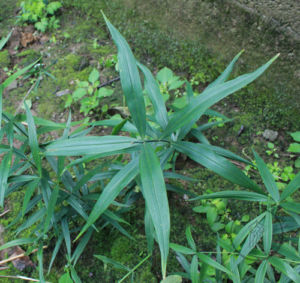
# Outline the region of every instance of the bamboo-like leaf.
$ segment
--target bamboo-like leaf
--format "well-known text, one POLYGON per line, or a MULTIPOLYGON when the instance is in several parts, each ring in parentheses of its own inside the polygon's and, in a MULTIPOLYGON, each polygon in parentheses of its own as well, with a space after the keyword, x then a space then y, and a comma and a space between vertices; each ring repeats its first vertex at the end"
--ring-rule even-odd
POLYGON ((94 229, 90 228, 87 233, 83 236, 81 240, 77 246, 72 256, 71 261, 73 261, 73 265, 75 266, 80 256, 84 250, 88 242, 92 235, 94 229))
POLYGON ((192 261, 190 267, 190 274, 192 283, 200 283, 199 273, 198 268, 198 259, 196 255, 194 255, 192 259, 192 261))
POLYGON ((202 253, 197 253, 197 255, 200 261, 203 262, 208 265, 214 268, 224 272, 228 274, 228 275, 232 275, 232 272, 225 267, 220 264, 214 260, 210 257, 202 253))
POLYGON ((46 233, 48 229, 50 222, 54 215, 54 211, 57 200, 59 193, 59 185, 58 185, 52 190, 51 194, 47 209, 47 215, 44 224, 44 233, 46 233))
POLYGON ((46 212, 46 208, 43 208, 38 210, 30 216, 27 220, 23 222, 21 226, 20 226, 16 229, 16 233, 17 235, 23 231, 24 230, 30 227, 36 223, 37 222, 41 220, 45 216, 46 212))
POLYGON ((254 219, 249 222, 242 228, 234 239, 233 244, 234 247, 237 248, 247 236, 257 225, 265 216, 265 213, 262 213, 262 214, 258 216, 254 219))
POLYGON ((205 90, 206 91, 217 85, 222 83, 226 81, 230 75, 233 69, 235 64, 241 55, 244 51, 245 50, 241 50, 233 59, 220 76, 214 81, 210 84, 208 86, 205 90))
POLYGON ((202 95, 201 94, 193 99, 191 103, 190 103, 181 110, 174 114, 172 118, 169 122, 165 130, 162 134, 161 138, 164 138, 170 135, 178 129, 183 127, 187 125, 192 122, 196 122, 202 115, 207 109, 222 99, 236 91, 242 88, 253 81, 263 73, 273 62, 279 55, 276 55, 267 63, 251 73, 240 76, 237 78, 221 84, 219 84, 211 88, 202 95))
MULTIPOLYGON (((300 252, 295 249, 291 244, 287 243, 279 244, 275 242, 271 244, 273 245, 272 246, 276 252, 282 255, 288 259, 296 262, 296 261, 300 262, 300 252)), ((300 237, 299 240, 300 242, 300 237)))
POLYGON ((63 240, 63 236, 61 233, 57 240, 55 246, 54 251, 53 249, 52 255, 48 269, 48 274, 50 273, 52 266, 59 250, 63 240))
POLYGON ((26 114, 28 126, 29 145, 31 149, 32 154, 35 165, 37 167, 40 177, 42 173, 41 163, 40 152, 40 150, 38 144, 37 134, 36 133, 36 129, 33 117, 26 103, 25 104, 26 114))
POLYGON ((0 251, 2 251, 2 250, 16 246, 30 244, 36 241, 36 239, 34 238, 22 238, 14 240, 13 240, 4 244, 0 246, 0 251))
POLYGON ((264 260, 260 265, 256 272, 255 277, 255 283, 260 283, 264 282, 265 276, 267 270, 268 262, 267 260, 264 260))
POLYGON ((191 226, 189 225, 186 229, 185 234, 186 232, 186 237, 189 245, 195 252, 196 250, 196 245, 193 239, 191 231, 191 226))
POLYGON ((5 37, 1 38, 0 43, 0 52, 2 49, 8 41, 13 31, 12 31, 5 37))
POLYGON ((0 206, 3 207, 4 203, 4 199, 7 188, 7 184, 9 172, 11 166, 12 156, 12 151, 11 151, 5 155, 2 160, 0 166, 0 206))
POLYGON ((195 252, 194 250, 183 246, 178 244, 172 243, 170 244, 170 248, 174 250, 175 252, 187 255, 191 255, 196 253, 195 252))
POLYGON ((278 257, 273 256, 268 259, 268 262, 272 264, 275 268, 276 269, 287 276, 288 277, 294 282, 300 282, 300 275, 286 262, 280 258, 278 257))
POLYGON ((233 199, 249 201, 255 201, 264 202, 268 201, 268 197, 264 195, 252 192, 240 191, 224 191, 222 192, 218 192, 206 195, 203 195, 192 199, 190 200, 209 199, 214 199, 218 198, 233 199))
POLYGON ((155 231, 151 217, 151 216, 148 209, 146 207, 145 212, 145 216, 144 220, 145 224, 145 231, 147 242, 147 246, 148 254, 152 254, 153 250, 154 243, 154 239, 155 231))
POLYGON ((261 221, 257 223, 256 222, 254 227, 250 232, 240 252, 239 256, 236 261, 236 265, 237 265, 242 262, 249 253, 253 250, 256 245, 260 240, 264 233, 264 222, 262 219, 261 221))
POLYGON ((101 255, 95 255, 93 256, 99 259, 105 263, 106 264, 110 264, 115 268, 120 270, 131 271, 131 269, 126 266, 125 266, 122 264, 105 256, 101 255))
POLYGON ((268 211, 266 213, 264 224, 264 229, 263 240, 264 250, 266 254, 269 254, 271 249, 272 243, 273 228, 272 219, 272 213, 268 211))
POLYGON ((103 13, 105 21, 113 39, 118 49, 118 61, 120 73, 120 78, 123 90, 126 100, 129 109, 133 120, 142 138, 145 134, 146 130, 146 115, 144 99, 142 91, 142 87, 136 61, 128 44, 121 34, 119 32, 109 21, 103 13))
POLYGON ((155 118, 158 123, 163 129, 167 126, 168 122, 168 118, 166 109, 162 94, 161 93, 157 82, 150 71, 147 67, 138 62, 137 63, 138 67, 140 68, 143 73, 145 77, 145 88, 154 108, 154 114, 155 118))
POLYGON ((248 188, 262 194, 264 193, 257 184, 256 184, 250 179, 238 168, 223 157, 216 154, 212 151, 208 149, 206 145, 200 144, 196 144, 189 142, 177 142, 173 144, 173 145, 177 150, 185 154, 195 161, 199 163, 205 167, 213 171, 228 180, 243 187, 248 188))
POLYGON ((277 202, 279 202, 280 197, 279 195, 279 191, 275 182, 275 180, 273 176, 269 170, 264 162, 257 153, 253 150, 255 158, 257 165, 259 171, 266 188, 269 193, 273 199, 274 200, 277 202))
POLYGON ((128 185, 138 174, 138 164, 137 160, 133 160, 117 173, 106 186, 103 190, 92 211, 89 216, 89 218, 77 237, 76 240, 95 222, 114 200, 118 196, 122 189, 128 185))
POLYGON ((280 205, 287 211, 296 213, 300 215, 300 203, 292 202, 282 202, 280 205))
POLYGON ((233 282, 237 283, 241 283, 241 281, 239 269, 237 265, 235 264, 235 260, 234 256, 230 256, 230 267, 233 274, 232 276, 233 282))
POLYGON ((109 153, 113 155, 115 151, 118 151, 136 146, 138 145, 134 143, 138 141, 133 138, 122 136, 88 136, 84 137, 81 137, 63 140, 59 140, 52 143, 46 147, 45 155, 50 156, 70 156, 87 155, 91 155, 109 153))
POLYGON ((71 257, 71 239, 70 235, 69 226, 66 218, 65 218, 61 221, 61 225, 64 238, 67 250, 68 256, 70 259, 71 257))
POLYGON ((39 279, 41 283, 45 283, 43 268, 43 246, 41 243, 38 248, 37 254, 38 264, 39 275, 39 279))
POLYGON ((147 207, 149 210, 156 233, 161 255, 161 263, 163 278, 167 277, 166 276, 166 271, 169 248, 170 220, 168 201, 165 184, 162 171, 160 165, 160 163, 152 147, 147 142, 143 148, 140 159, 140 173, 142 184, 142 192, 146 202, 147 207))
POLYGON ((288 197, 296 191, 297 191, 298 188, 300 188, 300 171, 294 178, 286 187, 281 195, 280 200, 281 201, 285 200, 288 197))
POLYGON ((72 279, 73 279, 75 283, 82 283, 82 282, 79 277, 74 267, 72 265, 70 266, 72 279))

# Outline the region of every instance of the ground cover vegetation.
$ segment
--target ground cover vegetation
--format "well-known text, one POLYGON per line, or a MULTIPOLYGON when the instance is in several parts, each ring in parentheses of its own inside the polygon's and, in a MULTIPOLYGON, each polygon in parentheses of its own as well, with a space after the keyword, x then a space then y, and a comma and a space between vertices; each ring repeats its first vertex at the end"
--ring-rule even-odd
MULTIPOLYGON (((100 60, 101 65, 119 75, 111 81, 121 81, 120 93, 125 96, 116 103, 101 101, 113 97, 112 90, 100 84, 100 72, 94 68, 88 68, 75 84, 72 92, 68 91, 64 105, 82 113, 80 122, 73 122, 70 108, 66 122, 55 122, 32 115, 30 94, 37 96, 43 90, 41 74, 54 84, 58 83, 54 72, 42 65, 40 58, 6 77, 0 86, 1 147, 0 184, 0 203, 3 207, 13 199, 18 199, 19 204, 13 219, 4 229, 13 229, 13 240, 9 239, 0 247, 1 251, 16 246, 27 247, 27 254, 35 253, 38 273, 30 272, 24 275, 29 281, 28 274, 38 276, 40 281, 87 282, 90 273, 83 279, 83 265, 78 266, 85 251, 90 250, 101 265, 112 266, 111 274, 96 274, 95 280, 126 282, 181 282, 185 280, 195 282, 223 282, 227 280, 235 282, 299 282, 299 207, 300 174, 296 170, 298 158, 294 166, 278 166, 281 155, 272 143, 267 144, 266 155, 272 157, 273 163, 266 164, 256 151, 255 145, 245 158, 222 147, 211 144, 210 139, 220 142, 221 137, 215 134, 210 137, 206 136, 234 121, 211 109, 216 103, 249 84, 266 71, 278 55, 253 72, 234 78, 230 77, 235 64, 243 52, 239 53, 219 76, 202 91, 194 91, 202 76, 195 76, 190 83, 175 74, 167 67, 162 68, 155 77, 147 67, 136 60, 126 40, 103 14, 110 34, 117 47, 117 58, 114 54, 100 60), (197 164, 221 176, 220 188, 209 187, 200 194, 195 188, 188 190, 200 179, 205 183, 205 172, 196 179, 177 173, 178 164, 186 157, 197 164), (21 77, 30 81, 30 90, 21 100, 20 106, 14 114, 3 110, 3 92, 21 77), (136 205, 140 211, 133 217, 134 221, 144 224, 143 238, 138 240, 144 243, 143 251, 133 255, 139 259, 130 258, 135 266, 123 258, 123 254, 130 253, 127 247, 134 247, 136 238, 131 236, 128 216, 136 205), (192 207, 184 209, 196 212, 204 220, 188 222, 185 216, 181 225, 173 229, 180 217, 175 211, 170 195, 188 200, 192 207), (115 240, 112 246, 122 250, 105 254, 105 236, 111 228, 117 230, 122 237, 115 240), (250 210, 239 215, 233 211, 237 200, 250 203, 250 210), (210 230, 208 250, 196 243, 203 238, 203 229, 210 230), (184 239, 177 243, 172 233, 178 233, 183 229, 189 247, 185 246, 184 239), (88 245, 102 245, 102 249, 96 252, 88 245), (154 277, 150 261, 154 267, 156 261, 156 272, 154 277), (53 274, 55 268, 61 268, 57 275, 53 274), (104 133, 96 129, 106 126, 104 133), (55 265, 58 260, 64 267, 55 265), (22 106, 26 114, 20 114, 22 106), (187 185, 182 188, 178 184, 183 183, 187 185), (63 255, 64 260, 59 260, 59 255, 63 255), (230 185, 223 189, 225 182, 230 185), (140 272, 143 267, 147 272, 140 272)), ((296 158, 298 143, 292 143, 288 151, 295 155, 288 158, 296 158)), ((0 42, 0 49, 4 47, 12 34, 8 34, 0 42)), ((94 51, 98 49, 98 42, 93 39, 91 47, 94 51)), ((80 73, 83 62, 76 60, 77 67, 80 73)), ((292 134, 295 142, 299 141, 297 132, 292 134)), ((64 33, 64 40, 68 40, 70 34, 64 33)))

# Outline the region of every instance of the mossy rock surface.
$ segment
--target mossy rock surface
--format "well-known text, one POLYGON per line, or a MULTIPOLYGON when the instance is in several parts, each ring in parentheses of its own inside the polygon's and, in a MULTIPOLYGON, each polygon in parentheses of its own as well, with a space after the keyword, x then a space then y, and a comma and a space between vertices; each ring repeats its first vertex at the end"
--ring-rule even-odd
POLYGON ((5 68, 9 67, 10 63, 11 65, 11 61, 9 53, 7 50, 2 50, 4 51, 0 51, 0 68, 4 68, 7 67, 5 68))

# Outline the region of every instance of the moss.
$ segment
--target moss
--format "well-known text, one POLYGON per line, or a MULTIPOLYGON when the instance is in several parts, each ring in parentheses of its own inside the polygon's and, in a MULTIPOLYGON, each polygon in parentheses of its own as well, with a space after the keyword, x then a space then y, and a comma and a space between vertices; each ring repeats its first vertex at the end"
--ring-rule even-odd
POLYGON ((9 66, 11 62, 10 56, 8 50, 3 50, 5 51, 0 51, 0 68, 2 68, 9 67, 9 66))
POLYGON ((40 52, 37 51, 33 49, 27 49, 17 54, 17 57, 22 58, 20 64, 24 66, 28 65, 34 62, 40 58, 41 56, 40 52))

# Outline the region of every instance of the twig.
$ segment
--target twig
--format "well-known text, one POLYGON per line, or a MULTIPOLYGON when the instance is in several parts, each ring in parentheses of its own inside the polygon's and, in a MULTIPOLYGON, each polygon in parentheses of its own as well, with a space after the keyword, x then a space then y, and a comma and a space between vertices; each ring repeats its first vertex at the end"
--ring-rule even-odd
POLYGON ((0 214, 0 218, 1 217, 8 213, 9 212, 11 211, 9 209, 0 214))
MULTIPOLYGON (((0 261, 0 265, 3 265, 4 264, 12 261, 23 257, 26 256, 26 253, 22 253, 22 254, 17 255, 4 260, 0 261)), ((34 249, 31 253, 31 254, 37 252, 38 250, 39 249, 34 249)), ((46 249, 47 247, 48 246, 43 246, 43 249, 46 249)))
POLYGON ((110 80, 106 82, 99 85, 98 88, 99 89, 103 87, 111 84, 116 81, 119 81, 120 79, 120 77, 116 77, 116 78, 110 80))
MULTIPOLYGON (((16 279, 20 279, 28 281, 36 282, 40 282, 41 281, 33 278, 31 278, 19 275, 14 276, 6 275, 0 275, 0 278, 7 278, 16 279)), ((50 283, 52 282, 46 281, 46 283, 50 283)))
POLYGON ((15 112, 14 116, 16 116, 20 109, 24 103, 25 100, 32 91, 36 84, 37 83, 34 83, 27 92, 26 94, 19 105, 16 111, 15 112))

